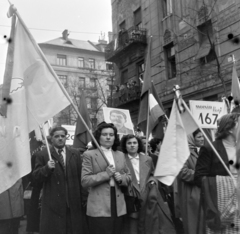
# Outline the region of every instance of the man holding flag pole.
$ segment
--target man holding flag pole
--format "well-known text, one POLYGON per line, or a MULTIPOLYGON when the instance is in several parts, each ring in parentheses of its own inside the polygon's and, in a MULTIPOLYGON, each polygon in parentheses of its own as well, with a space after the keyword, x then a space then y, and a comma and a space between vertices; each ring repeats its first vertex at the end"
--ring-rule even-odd
MULTIPOLYGON (((11 4, 8 14, 9 17, 13 17, 12 24, 11 43, 7 61, 3 87, 3 99, 7 101, 4 106, 6 108, 1 108, 0 125, 0 176, 1 180, 0 185, 0 193, 11 187, 17 180, 27 174, 31 171, 31 164, 28 134, 33 130, 58 113, 70 104, 72 104, 80 119, 86 128, 108 165, 109 163, 87 125, 65 89, 24 23, 15 7, 11 4)), ((78 225, 70 224, 72 215, 68 213, 68 209, 61 210, 61 204, 56 208, 56 202, 55 207, 59 212, 54 221, 48 217, 46 227, 55 226, 59 233, 65 233, 67 226, 70 233, 79 233, 78 225), (64 217, 68 217, 68 223, 59 221, 64 217), (76 226, 76 230, 72 228, 76 226)), ((35 171, 35 175, 41 179, 57 173, 56 167, 59 167, 59 160, 54 159, 52 150, 47 145, 48 157, 48 161, 41 161, 42 159, 46 160, 46 154, 39 158, 38 173, 42 170, 43 174, 39 174, 35 171), (44 174, 45 169, 48 173, 44 174)), ((63 186, 65 190, 56 190, 60 192, 54 197, 45 191, 44 205, 50 205, 53 201, 60 200, 67 196, 66 190, 67 188, 66 178, 56 181, 56 185, 63 186)), ((66 133, 62 128, 57 131, 52 132, 52 137, 61 138, 61 144, 65 145, 64 140, 66 133)), ((80 181, 81 173, 76 174, 81 168, 80 164, 76 163, 75 167, 78 167, 73 172, 79 178, 74 181, 80 181)), ((77 194, 70 193, 69 195, 74 201, 78 197, 78 204, 82 201, 79 196, 80 190, 77 194)), ((67 164, 69 160, 67 150, 65 159, 67 164)), ((44 189, 48 188, 49 183, 45 183, 44 189)), ((64 173, 63 171, 59 178, 64 178, 64 173)), ((78 216, 81 209, 77 204, 75 209, 79 207, 78 216)), ((41 233, 48 233, 45 228, 41 233)), ((72 186, 72 188, 80 188, 80 186, 72 186)), ((81 219, 77 219, 79 223, 82 224, 81 219)), ((66 201, 66 208, 69 208, 66 201)))

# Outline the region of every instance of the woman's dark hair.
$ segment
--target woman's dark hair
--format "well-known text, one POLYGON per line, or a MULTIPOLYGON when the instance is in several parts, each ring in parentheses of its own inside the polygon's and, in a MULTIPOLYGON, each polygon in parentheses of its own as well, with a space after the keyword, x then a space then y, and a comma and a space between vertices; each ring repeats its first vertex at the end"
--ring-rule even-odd
POLYGON ((202 131, 200 129, 196 129, 198 130, 195 130, 192 134, 195 139, 195 137, 196 135, 202 131))
POLYGON ((50 132, 50 136, 53 136, 56 131, 64 131, 65 135, 69 134, 68 133, 67 129, 65 129, 65 128, 61 126, 57 126, 57 127, 52 128, 50 132))
POLYGON ((223 139, 227 137, 230 133, 229 131, 234 128, 236 124, 238 121, 239 115, 240 117, 239 113, 231 113, 223 116, 218 120, 218 126, 216 134, 216 139, 223 139))
POLYGON ((140 138, 132 134, 128 134, 128 135, 123 136, 121 140, 121 148, 123 153, 128 153, 126 147, 126 145, 127 141, 133 138, 137 139, 138 143, 138 151, 137 151, 138 153, 143 152, 144 149, 143 144, 140 138))
POLYGON ((154 152, 155 152, 157 148, 157 146, 162 140, 158 138, 154 138, 150 140, 149 143, 151 147, 153 153, 154 152))
MULTIPOLYGON (((119 146, 120 143, 119 138, 117 133, 117 129, 114 125, 110 123, 103 122, 99 124, 93 135, 94 135, 95 138, 99 145, 100 145, 100 137, 103 129, 108 128, 112 128, 114 130, 114 134, 115 138, 112 148, 113 151, 116 151, 118 146, 119 146)), ((93 148, 95 148, 96 150, 97 147, 94 141, 92 139, 92 144, 93 148)))

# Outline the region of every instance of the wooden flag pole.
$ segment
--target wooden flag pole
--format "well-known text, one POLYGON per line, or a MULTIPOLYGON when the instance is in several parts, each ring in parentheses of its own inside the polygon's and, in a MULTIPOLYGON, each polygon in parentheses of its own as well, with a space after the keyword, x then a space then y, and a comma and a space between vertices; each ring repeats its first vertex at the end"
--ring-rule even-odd
POLYGON ((52 159, 51 155, 48 141, 46 135, 44 127, 44 125, 39 125, 39 126, 42 131, 41 131, 44 137, 45 142, 46 144, 47 150, 49 157, 50 160, 52 160, 52 159))
POLYGON ((82 117, 77 108, 74 104, 71 98, 62 84, 56 74, 52 67, 49 63, 45 57, 43 53, 37 44, 32 37, 31 33, 30 32, 19 14, 16 8, 9 2, 10 4, 10 8, 11 6, 14 11, 14 13, 18 18, 18 19, 21 23, 29 37, 35 47, 35 48, 50 71, 55 78, 56 81, 63 92, 78 115, 82 122, 86 128, 92 139, 108 165, 110 165, 109 161, 108 160, 104 154, 98 143, 91 132, 89 128, 82 117))
POLYGON ((146 132, 146 141, 145 154, 147 157, 148 153, 148 145, 149 131, 149 120, 150 108, 149 101, 150 103, 149 94, 149 89, 148 92, 148 99, 147 106, 148 104, 147 111, 147 117, 146 132))

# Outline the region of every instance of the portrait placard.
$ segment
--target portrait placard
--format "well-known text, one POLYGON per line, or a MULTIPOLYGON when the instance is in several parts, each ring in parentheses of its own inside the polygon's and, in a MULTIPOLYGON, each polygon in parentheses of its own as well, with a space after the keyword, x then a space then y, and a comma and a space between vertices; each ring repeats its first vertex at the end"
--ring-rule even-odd
POLYGON ((118 134, 122 135, 133 134, 134 134, 134 131, 132 121, 130 115, 129 110, 123 109, 113 108, 103 107, 103 111, 104 121, 107 123, 113 123, 118 130, 118 134))

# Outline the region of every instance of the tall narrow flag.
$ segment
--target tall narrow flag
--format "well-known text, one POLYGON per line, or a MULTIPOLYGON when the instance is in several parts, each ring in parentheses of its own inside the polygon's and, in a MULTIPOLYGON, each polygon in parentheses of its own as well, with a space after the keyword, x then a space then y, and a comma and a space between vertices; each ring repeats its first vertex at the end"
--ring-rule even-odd
POLYGON ((18 12, 14 11, 18 19, 16 25, 12 25, 15 29, 15 34, 12 41, 14 49, 13 54, 13 60, 12 75, 8 77, 10 85, 9 93, 12 103, 8 105, 7 112, 7 118, 0 117, 0 193, 12 186, 17 180, 30 172, 31 168, 29 140, 29 133, 43 123, 58 113, 70 104, 69 98, 65 95, 66 91, 61 84, 57 76, 53 71, 37 44, 31 35, 20 17, 18 12))
POLYGON ((237 100, 238 104, 240 104, 240 87, 239 80, 238 78, 236 68, 234 63, 233 67, 232 76, 232 83, 231 92, 233 99, 236 103, 237 100))
POLYGON ((190 114, 186 111, 180 114, 175 100, 174 100, 172 109, 166 132, 164 138, 163 142, 156 167, 154 175, 158 178, 158 180, 167 185, 171 185, 181 169, 183 165, 189 156, 190 154, 187 137, 187 135, 195 131, 198 127, 193 118, 190 114))
MULTIPOLYGON (((75 135, 73 145, 76 148, 82 148, 83 150, 87 150, 86 149, 87 144, 91 141, 91 137, 85 126, 82 122, 80 118, 78 116, 77 123, 75 133, 75 135)), ((79 111, 85 122, 90 129, 91 124, 90 123, 89 113, 88 113, 85 95, 84 91, 82 91, 81 94, 79 107, 79 111)))
POLYGON ((141 130, 146 134, 147 124, 147 120, 149 117, 149 133, 151 133, 153 129, 156 125, 159 117, 163 115, 164 115, 164 113, 161 107, 161 104, 157 95, 157 93, 151 79, 151 64, 150 66, 151 58, 151 37, 150 39, 147 55, 144 76, 143 84, 141 94, 140 105, 138 117, 138 124, 141 130), (148 112, 148 108, 150 108, 150 112, 148 112), (150 116, 148 116, 148 113, 150 113, 150 116))

